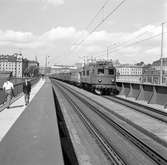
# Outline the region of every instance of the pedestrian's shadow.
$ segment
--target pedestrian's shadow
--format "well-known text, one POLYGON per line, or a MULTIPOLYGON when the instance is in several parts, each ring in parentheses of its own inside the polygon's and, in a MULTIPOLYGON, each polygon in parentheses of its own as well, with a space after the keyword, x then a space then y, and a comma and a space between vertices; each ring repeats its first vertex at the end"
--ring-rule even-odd
POLYGON ((18 105, 16 106, 10 106, 10 109, 16 108, 20 108, 24 106, 25 105, 18 105))

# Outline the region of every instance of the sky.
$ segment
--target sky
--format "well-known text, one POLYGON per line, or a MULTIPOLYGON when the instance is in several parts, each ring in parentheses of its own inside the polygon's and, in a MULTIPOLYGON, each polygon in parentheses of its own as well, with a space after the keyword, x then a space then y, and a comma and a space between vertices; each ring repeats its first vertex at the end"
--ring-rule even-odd
MULTIPOLYGON (((146 63, 151 63, 161 57, 161 39, 162 23, 167 21, 167 0, 126 0, 114 13, 107 17, 120 3, 123 0, 0 0, 0 54, 12 54, 20 51, 26 59, 27 58, 34 61, 36 56, 41 66, 45 66, 45 60, 47 56, 49 66, 56 64, 72 65, 78 62, 83 62, 83 60, 94 59, 106 59, 108 58, 114 60, 118 59, 122 63, 136 63, 142 61, 146 63), (106 3, 106 4, 101 11, 102 6, 106 3)), ((163 57, 167 57, 167 22, 163 26, 164 28, 163 57)))

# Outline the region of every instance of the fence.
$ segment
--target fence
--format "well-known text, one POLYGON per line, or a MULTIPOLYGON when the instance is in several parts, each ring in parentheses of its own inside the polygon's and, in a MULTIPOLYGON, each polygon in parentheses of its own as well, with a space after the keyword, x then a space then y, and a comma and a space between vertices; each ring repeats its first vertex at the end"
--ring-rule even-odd
MULTIPOLYGON (((23 82, 15 84, 14 85, 14 95, 17 96, 21 93, 23 92, 23 82)), ((3 89, 1 87, 0 90, 0 105, 3 104, 6 100, 6 95, 3 89)), ((39 79, 40 78, 34 78, 32 79, 31 80, 31 85, 33 85, 37 83, 39 79)))
POLYGON ((145 84, 133 83, 121 82, 117 82, 116 84, 118 89, 120 90, 119 95, 122 95, 126 97, 131 97, 136 99, 137 100, 142 100, 148 103, 149 104, 153 104, 166 105, 167 103, 167 86, 156 85, 152 84, 145 84))

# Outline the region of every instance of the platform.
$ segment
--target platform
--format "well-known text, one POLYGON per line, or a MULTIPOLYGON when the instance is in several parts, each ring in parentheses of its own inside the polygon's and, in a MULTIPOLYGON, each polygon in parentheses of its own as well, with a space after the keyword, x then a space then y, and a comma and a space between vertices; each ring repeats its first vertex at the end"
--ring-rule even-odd
POLYGON ((41 79, 32 90, 30 98, 30 103, 26 108, 24 105, 24 98, 22 97, 13 103, 12 104, 10 109, 4 109, 0 114, 0 135, 1 139, 0 146, 0 164, 5 165, 56 165, 54 164, 60 165, 64 165, 63 159, 58 129, 54 101, 51 85, 49 79, 45 82, 41 79))

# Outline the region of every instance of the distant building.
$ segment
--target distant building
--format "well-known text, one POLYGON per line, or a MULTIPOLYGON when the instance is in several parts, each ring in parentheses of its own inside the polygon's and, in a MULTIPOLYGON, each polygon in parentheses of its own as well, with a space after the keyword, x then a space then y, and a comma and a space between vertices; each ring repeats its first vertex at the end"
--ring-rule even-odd
POLYGON ((77 69, 77 66, 69 65, 56 65, 56 64, 50 67, 50 73, 52 74, 64 71, 69 71, 75 69, 77 69))
POLYGON ((39 67, 39 73, 42 74, 48 74, 52 73, 52 70, 54 74, 54 71, 50 68, 52 67, 39 67))
POLYGON ((75 63, 76 68, 82 68, 83 64, 84 63, 75 63))
POLYGON ((152 66, 147 67, 146 65, 143 69, 142 82, 143 83, 159 84, 160 82, 160 71, 155 69, 156 68, 152 68, 152 66))
POLYGON ((3 72, 7 72, 5 71, 12 72, 12 75, 16 77, 20 77, 18 78, 22 77, 22 67, 23 59, 22 54, 16 53, 12 55, 0 55, 0 71, 3 72))
POLYGON ((115 65, 117 73, 116 81, 125 82, 130 82, 141 83, 142 79, 143 70, 143 66, 134 65, 126 64, 118 64, 120 65, 115 65))
MULTIPOLYGON (((150 65, 150 66, 144 69, 142 81, 144 82, 142 83, 147 83, 160 84, 160 77, 161 63, 160 59, 155 61, 150 65)), ((162 61, 163 62, 162 65, 162 71, 163 75, 162 82, 165 86, 167 83, 167 58, 163 58, 162 61)))
MULTIPOLYGON (((160 70, 161 64, 160 58, 159 60, 154 61, 152 64, 152 68, 155 68, 156 70, 160 70)), ((162 61, 163 62, 162 65, 164 67, 162 67, 165 72, 167 72, 167 58, 163 58, 162 61)))
POLYGON ((27 60, 29 59, 23 58, 23 57, 21 53, 15 53, 12 55, 0 55, 0 72, 9 72, 13 74, 11 75, 18 78, 22 78, 24 75, 24 73, 29 67, 34 66, 39 67, 39 62, 35 61, 27 60))

